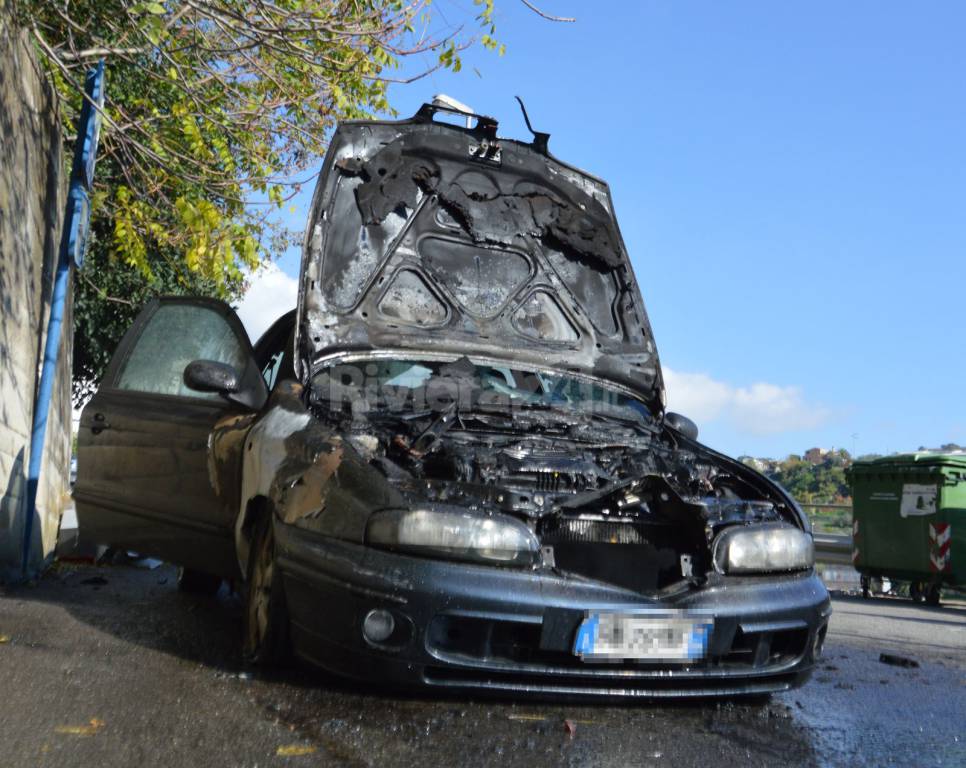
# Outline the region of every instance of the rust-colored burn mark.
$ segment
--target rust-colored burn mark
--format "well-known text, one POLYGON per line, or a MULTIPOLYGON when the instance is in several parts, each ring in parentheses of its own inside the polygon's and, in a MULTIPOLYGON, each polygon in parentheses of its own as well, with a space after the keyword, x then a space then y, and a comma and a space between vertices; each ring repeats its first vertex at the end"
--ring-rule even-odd
POLYGON ((241 454, 246 436, 256 416, 253 412, 243 414, 229 414, 216 421, 209 438, 208 463, 209 480, 217 496, 221 498, 232 490, 238 488, 238 460, 241 454))
POLYGON ((320 453, 315 460, 287 491, 282 518, 285 523, 293 523, 299 519, 319 514, 324 508, 330 481, 342 462, 343 456, 343 449, 341 445, 334 445, 326 452, 320 453))
POLYGON ((303 385, 297 381, 291 379, 287 379, 280 382, 276 385, 274 393, 280 400, 284 398, 289 399, 289 408, 295 410, 300 410, 297 406, 291 399, 292 397, 300 404, 300 399, 304 390, 303 385))

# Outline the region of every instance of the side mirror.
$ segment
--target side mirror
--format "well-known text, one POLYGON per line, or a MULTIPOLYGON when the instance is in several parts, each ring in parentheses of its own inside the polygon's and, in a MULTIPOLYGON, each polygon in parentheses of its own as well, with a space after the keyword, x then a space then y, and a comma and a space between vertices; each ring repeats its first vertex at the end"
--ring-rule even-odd
POLYGON ((699 431, 696 423, 689 418, 680 414, 672 412, 665 413, 664 420, 665 424, 686 437, 691 440, 697 440, 699 431))
POLYGON ((240 388, 240 376, 232 365, 209 360, 197 360, 188 364, 184 370, 183 377, 185 385, 194 390, 202 392, 213 392, 223 395, 232 394, 238 392, 240 388))
POLYGON ((186 386, 196 391, 216 393, 229 402, 235 403, 253 411, 259 411, 266 402, 268 394, 264 380, 252 361, 249 361, 245 369, 241 372, 229 364, 208 360, 195 360, 187 365, 183 373, 183 380, 186 386))

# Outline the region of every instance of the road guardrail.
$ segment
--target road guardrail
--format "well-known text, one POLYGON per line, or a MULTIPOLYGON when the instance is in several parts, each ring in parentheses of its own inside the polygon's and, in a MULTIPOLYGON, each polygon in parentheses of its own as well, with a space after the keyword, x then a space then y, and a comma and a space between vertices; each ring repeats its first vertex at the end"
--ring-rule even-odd
POLYGON ((852 565, 852 535, 844 534, 813 533, 815 553, 817 562, 852 565))
POLYGON ((802 503, 802 508, 808 514, 813 526, 813 532, 816 560, 823 563, 851 565, 852 545, 851 529, 852 513, 852 506, 847 504, 802 503))

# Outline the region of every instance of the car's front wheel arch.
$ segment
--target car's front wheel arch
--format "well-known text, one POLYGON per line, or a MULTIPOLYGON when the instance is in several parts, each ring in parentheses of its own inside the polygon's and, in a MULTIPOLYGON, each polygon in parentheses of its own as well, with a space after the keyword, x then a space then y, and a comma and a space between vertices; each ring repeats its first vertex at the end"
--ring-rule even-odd
POLYGON ((243 655, 246 662, 261 665, 277 665, 284 662, 289 657, 289 625, 288 612, 281 574, 278 569, 274 534, 275 519, 273 514, 260 514, 254 518, 246 572, 244 625, 243 632, 243 655))
POLYGON ((273 514, 273 508, 270 500, 264 496, 258 495, 249 499, 245 505, 244 511, 237 521, 235 531, 236 554, 238 559, 239 569, 244 578, 248 579, 249 563, 249 556, 251 551, 252 541, 260 524, 266 518, 270 519, 273 514))

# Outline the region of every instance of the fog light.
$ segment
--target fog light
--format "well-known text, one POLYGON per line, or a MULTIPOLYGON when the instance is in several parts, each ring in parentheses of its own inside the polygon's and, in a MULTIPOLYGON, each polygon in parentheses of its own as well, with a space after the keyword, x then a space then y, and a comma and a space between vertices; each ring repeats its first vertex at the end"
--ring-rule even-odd
POLYGON ((363 635, 369 641, 375 643, 381 643, 386 641, 393 633, 395 626, 395 622, 391 613, 385 610, 379 609, 374 609, 367 614, 363 622, 363 635))

